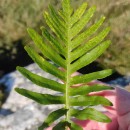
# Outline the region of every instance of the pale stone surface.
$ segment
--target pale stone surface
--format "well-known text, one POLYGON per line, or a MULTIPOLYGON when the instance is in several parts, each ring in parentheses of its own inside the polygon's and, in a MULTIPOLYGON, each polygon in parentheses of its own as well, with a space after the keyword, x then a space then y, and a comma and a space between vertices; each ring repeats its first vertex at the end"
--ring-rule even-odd
MULTIPOLYGON (((22 96, 16 92, 14 90, 15 87, 25 88, 29 90, 36 91, 34 92, 49 93, 57 93, 53 91, 45 88, 40 87, 34 84, 24 77, 17 71, 14 72, 7 75, 1 79, 1 82, 5 82, 6 80, 6 84, 4 85, 8 86, 8 89, 12 88, 11 91, 11 92, 8 99, 7 100, 5 104, 4 103, 2 108, 7 109, 12 109, 10 110, 15 111, 23 107, 24 106, 29 104, 33 102, 33 101, 23 96, 22 96)), ((42 70, 35 64, 32 64, 27 67, 26 68, 32 72, 37 73, 35 74, 41 75, 45 77, 53 80, 58 80, 55 77, 47 73, 42 70)))
MULTIPOLYGON (((9 96, 6 102, 3 104, 2 109, 0 113, 0 130, 37 130, 38 125, 43 121, 48 114, 49 113, 53 110, 57 109, 61 107, 60 105, 54 106, 56 105, 43 106, 33 101, 32 100, 20 95, 16 92, 14 90, 15 87, 25 88, 36 92, 47 93, 53 94, 57 94, 57 92, 37 86, 32 83, 27 79, 22 76, 18 71, 15 71, 3 77, 0 81, 1 83, 5 83, 5 84, 7 87, 7 93, 9 92, 10 88, 12 88, 9 96)), ((39 68, 36 64, 32 64, 26 67, 26 68, 31 71, 37 74, 53 80, 57 80, 56 78, 40 69, 39 68)))

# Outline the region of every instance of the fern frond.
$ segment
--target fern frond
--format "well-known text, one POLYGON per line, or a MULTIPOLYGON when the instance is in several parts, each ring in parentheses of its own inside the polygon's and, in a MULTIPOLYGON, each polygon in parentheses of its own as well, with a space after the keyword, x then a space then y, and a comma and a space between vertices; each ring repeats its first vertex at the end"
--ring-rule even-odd
POLYGON ((57 110, 52 112, 46 119, 43 124, 39 128, 39 130, 42 130, 48 127, 58 119, 62 117, 63 120, 59 121, 54 127, 53 130, 58 130, 56 129, 65 130, 69 128, 72 130, 82 130, 82 128, 76 124, 71 120, 71 116, 81 120, 90 119, 95 120, 101 122, 110 122, 111 120, 106 116, 100 112, 90 107, 96 105, 111 106, 112 104, 109 100, 101 96, 90 96, 89 93, 110 89, 110 87, 104 85, 100 85, 96 84, 91 87, 85 84, 94 80, 104 78, 112 74, 112 70, 109 69, 90 73, 89 74, 74 76, 73 78, 71 75, 78 70, 94 61, 108 48, 111 43, 109 40, 104 40, 111 29, 108 27, 104 29, 96 35, 94 35, 98 30, 103 23, 106 18, 102 17, 95 23, 89 27, 85 31, 84 28, 91 19, 94 14, 96 8, 94 6, 88 9, 87 8, 87 3, 84 3, 74 12, 70 4, 70 0, 63 0, 62 4, 62 8, 60 11, 56 11, 50 4, 49 8, 49 12, 44 12, 44 17, 48 26, 50 27, 50 31, 43 27, 41 27, 42 32, 42 36, 40 35, 34 30, 29 27, 27 31, 37 47, 41 50, 41 52, 48 60, 45 59, 37 53, 34 49, 29 46, 26 46, 25 49, 30 57, 36 62, 41 69, 63 81, 63 84, 43 77, 33 73, 26 69, 22 67, 17 67, 17 70, 36 85, 59 92, 62 94, 59 96, 48 94, 43 94, 35 92, 21 88, 16 88, 17 92, 39 103, 44 105, 57 104, 63 104, 63 108, 57 110), (82 110, 77 110, 74 106, 87 107, 82 110), (81 83, 81 86, 75 88, 70 86, 81 83), (64 71, 62 71, 57 67, 62 67, 64 71), (50 63, 51 60, 54 64, 50 63))

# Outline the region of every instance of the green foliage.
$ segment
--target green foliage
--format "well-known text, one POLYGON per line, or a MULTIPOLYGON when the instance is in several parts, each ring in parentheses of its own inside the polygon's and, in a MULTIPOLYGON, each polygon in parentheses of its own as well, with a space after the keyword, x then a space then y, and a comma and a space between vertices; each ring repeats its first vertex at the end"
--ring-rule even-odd
MULTIPOLYGON (((130 43, 130 35, 129 30, 130 30, 129 26, 130 20, 130 1, 128 0, 97 0, 99 1, 93 0, 72 0, 72 5, 75 9, 84 2, 88 2, 88 6, 95 5, 96 5, 97 9, 95 17, 92 18, 88 25, 90 25, 96 22, 101 14, 105 15, 107 18, 108 22, 103 25, 107 26, 111 26, 111 34, 109 34, 108 39, 111 39, 113 44, 109 47, 109 48, 101 57, 97 59, 98 63, 104 68, 111 68, 119 72, 120 73, 125 75, 130 73, 130 52, 129 50, 130 46, 129 41, 130 43)), ((48 1, 42 0, 1 0, 0 3, 0 57, 0 61, 3 57, 8 56, 12 59, 14 59, 15 58, 17 53, 18 53, 16 48, 17 44, 16 43, 20 40, 24 45, 30 43, 31 45, 30 39, 27 37, 26 32, 26 28, 28 27, 32 27, 38 30, 37 25, 44 23, 44 21, 42 21, 41 16, 43 9, 46 9, 48 4, 50 3, 55 6, 53 7, 61 8, 60 1, 61 0, 46 0, 48 1)), ((86 9, 86 4, 83 4, 81 10, 80 8, 76 11, 80 12, 71 19, 73 24, 74 21, 76 17, 79 18, 84 12, 85 7, 86 9)), ((83 34, 82 37, 84 37, 83 34)))
MULTIPOLYGON (((115 70, 121 74, 126 75, 130 75, 130 34, 130 29, 129 25, 130 21, 130 1, 128 0, 89 0, 85 0, 88 4, 89 6, 94 5, 96 5, 97 9, 95 17, 92 19, 91 23, 93 23, 99 19, 100 14, 104 14, 106 17, 108 22, 104 24, 106 25, 104 26, 111 26, 111 32, 108 36, 109 40, 110 38, 113 44, 109 47, 109 48, 102 56, 97 59, 98 63, 100 64, 102 68, 111 68, 115 70)), ((73 0, 73 6, 76 7, 81 4, 84 0, 77 1, 75 1, 73 0)))
POLYGON ((82 130, 82 128, 71 121, 71 118, 74 117, 81 120, 89 119, 94 120, 101 122, 110 122, 111 120, 100 112, 90 107, 92 106, 99 105, 108 106, 112 106, 112 103, 107 99, 101 96, 93 96, 85 95, 89 93, 104 90, 111 88, 104 85, 97 85, 90 86, 83 84, 89 82, 93 80, 104 78, 113 73, 110 69, 91 73, 84 75, 80 75, 72 77, 71 75, 79 69, 89 64, 98 58, 108 47, 112 43, 108 40, 105 40, 105 38, 108 33, 110 29, 108 28, 103 29, 98 35, 93 35, 99 28, 102 24, 105 18, 103 17, 98 21, 94 24, 90 26, 87 30, 84 30, 85 25, 89 22, 95 11, 95 6, 92 7, 87 10, 87 4, 85 3, 80 6, 75 12, 70 4, 70 0, 63 0, 62 5, 62 9, 58 11, 51 6, 49 6, 49 12, 45 12, 44 17, 48 26, 49 26, 50 30, 45 29, 45 27, 41 28, 42 32, 42 36, 37 33, 34 29, 28 28, 28 32, 35 44, 41 51, 42 54, 47 58, 51 60, 54 64, 51 63, 38 54, 32 47, 27 45, 25 49, 30 56, 39 66, 43 70, 51 74, 60 79, 64 82, 63 84, 56 81, 50 80, 33 73, 22 67, 17 67, 17 70, 21 72, 24 76, 34 83, 41 87, 47 88, 55 91, 60 92, 60 95, 43 94, 20 88, 15 89, 18 93, 31 99, 39 103, 44 105, 57 104, 62 104, 63 108, 57 110, 52 112, 45 120, 43 124, 39 128, 39 130, 49 127, 55 121, 61 117, 63 117, 57 124, 53 129, 54 130, 60 129, 61 130, 67 130, 68 127, 72 130, 82 130), (81 110, 76 109, 75 106, 80 106, 84 108, 81 110), (81 86, 77 88, 72 87, 77 84, 81 84, 81 86), (64 71, 57 68, 62 67, 64 71), (86 43, 86 39, 88 40, 86 43), (53 65, 56 64, 57 66, 53 65))

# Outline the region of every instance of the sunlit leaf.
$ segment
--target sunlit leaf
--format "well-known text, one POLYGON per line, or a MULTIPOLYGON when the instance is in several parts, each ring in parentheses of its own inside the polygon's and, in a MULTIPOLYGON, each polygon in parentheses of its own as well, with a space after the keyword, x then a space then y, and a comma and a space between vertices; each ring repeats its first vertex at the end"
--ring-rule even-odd
POLYGON ((53 95, 44 93, 45 94, 31 91, 24 88, 15 88, 16 92, 37 102, 44 105, 56 105, 60 104, 63 105, 63 108, 52 112, 48 116, 43 123, 39 128, 39 130, 44 130, 51 125, 55 125, 51 130, 69 130, 67 129, 76 130, 83 130, 83 128, 72 121, 71 118, 74 117, 81 120, 86 120, 86 119, 99 121, 100 122, 109 122, 111 121, 107 116, 100 112, 89 107, 99 105, 108 106, 112 106, 112 104, 109 100, 102 96, 91 95, 88 93, 101 91, 111 89, 108 85, 94 84, 91 86, 88 85, 89 82, 100 79, 104 78, 112 74, 112 70, 109 69, 82 75, 72 76, 72 74, 83 67, 88 65, 98 58, 108 47, 111 43, 106 37, 110 31, 110 27, 106 27, 101 31, 99 30, 105 19, 103 15, 97 22, 93 23, 93 22, 89 23, 97 8, 94 6, 87 9, 87 2, 80 5, 77 10, 73 9, 70 3, 70 0, 62 0, 62 4, 61 9, 57 11, 51 4, 48 10, 44 12, 44 17, 46 24, 40 28, 42 32, 37 33, 34 29, 30 28, 27 29, 28 33, 38 49, 41 53, 37 53, 32 47, 26 46, 25 49, 29 55, 38 65, 42 70, 58 78, 57 81, 55 81, 33 73, 23 67, 17 67, 18 71, 35 84, 41 87, 49 89, 58 92, 58 95, 54 94, 53 95), (84 110, 73 109, 78 106, 84 110), (58 81, 62 81, 59 83, 58 81))
POLYGON ((48 115, 48 116, 44 121, 42 125, 37 129, 39 130, 43 130, 45 128, 49 127, 53 122, 61 117, 66 114, 67 110, 63 108, 59 109, 55 111, 54 111, 48 115))
POLYGON ((61 122, 60 122, 56 125, 54 126, 52 130, 65 130, 66 127, 68 127, 69 129, 70 123, 66 122, 67 121, 63 121, 61 122))
POLYGON ((91 63, 95 60, 108 48, 111 43, 110 41, 106 41, 100 44, 100 45, 96 47, 92 50, 84 55, 76 61, 71 65, 71 73, 72 73, 85 66, 91 63))
POLYGON ((86 108, 82 110, 77 110, 75 109, 71 110, 72 114, 72 116, 73 116, 80 120, 88 120, 86 119, 91 120, 95 120, 99 122, 107 122, 105 123, 111 122, 111 119, 102 113, 93 108, 86 108))
POLYGON ((64 92, 65 90, 65 86, 64 85, 52 80, 44 78, 44 77, 37 75, 33 73, 22 67, 17 67, 17 70, 21 72, 23 75, 34 83, 42 87, 50 89, 57 91, 64 92))
POLYGON ((105 29, 101 32, 95 37, 91 39, 84 45, 79 46, 79 47, 72 52, 71 57, 71 61, 73 61, 78 58, 81 57, 81 56, 95 47, 101 42, 102 42, 102 40, 106 37, 110 30, 110 28, 107 28, 105 29))
POLYGON ((78 95, 85 95, 91 92, 95 92, 104 90, 108 90, 112 89, 108 86, 98 85, 94 85, 90 86, 83 86, 70 88, 69 93, 71 96, 78 95))
POLYGON ((101 96, 77 96, 72 98, 71 96, 70 100, 70 104, 73 106, 92 106, 101 105, 99 104, 106 106, 112 106, 112 103, 107 99, 101 96))
POLYGON ((28 32, 30 36, 36 45, 37 47, 38 45, 38 47, 44 55, 56 63, 56 64, 66 68, 65 60, 51 48, 46 44, 43 42, 42 38, 37 32, 32 29, 28 28, 28 32))
POLYGON ((88 74, 75 76, 71 78, 71 85, 81 83, 87 83, 93 80, 102 79, 106 77, 111 75, 113 71, 110 69, 106 69, 108 70, 105 70, 94 72, 88 74))
POLYGON ((93 7, 89 9, 87 13, 83 16, 81 20, 75 24, 76 25, 72 27, 71 34, 71 38, 72 38, 76 35, 84 28, 87 23, 88 21, 89 23, 89 21, 93 15, 95 11, 95 9, 97 8, 93 7))
POLYGON ((61 79, 65 80, 65 76, 64 72, 60 70, 54 65, 53 65, 50 63, 45 59, 38 54, 37 54, 35 50, 33 50, 33 48, 26 46, 25 49, 28 53, 31 58, 32 58, 34 62, 38 64, 40 68, 49 73, 61 79))
POLYGON ((45 105, 56 104, 64 104, 64 97, 62 96, 55 96, 47 94, 43 94, 35 92, 32 92, 32 91, 21 88, 15 88, 15 92, 16 91, 20 94, 33 100, 37 102, 38 103, 45 105))
POLYGON ((83 42, 85 41, 83 40, 85 40, 97 31, 104 21, 105 19, 105 17, 101 17, 101 19, 91 26, 86 30, 80 34, 78 35, 72 40, 72 44, 69 46, 71 46, 71 50, 72 50, 78 46, 83 42))
POLYGON ((72 122, 71 125, 70 129, 71 127, 71 130, 82 130, 84 129, 80 126, 72 122))
POLYGON ((87 3, 83 3, 75 12, 71 18, 71 23, 70 21, 71 26, 74 24, 81 18, 85 11, 87 7, 87 3))

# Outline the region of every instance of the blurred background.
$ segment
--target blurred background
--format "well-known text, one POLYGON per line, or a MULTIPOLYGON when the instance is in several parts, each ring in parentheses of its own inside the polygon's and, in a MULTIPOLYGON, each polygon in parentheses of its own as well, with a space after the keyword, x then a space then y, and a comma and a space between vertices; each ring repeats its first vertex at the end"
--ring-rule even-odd
MULTIPOLYGON (((32 63, 32 61, 27 55, 23 48, 24 45, 29 44, 30 44, 31 41, 26 31, 26 28, 29 27, 35 28, 38 32, 39 30, 40 25, 44 25, 44 20, 42 16, 44 10, 46 10, 49 3, 51 3, 58 8, 60 8, 59 1, 59 0, 24 0, 0 0, 0 77, 1 77, 6 73, 10 73, 8 72, 14 71, 17 65, 22 65, 24 66, 28 64, 32 63)), ((106 21, 104 25, 105 26, 109 26, 111 27, 111 31, 108 37, 112 42, 113 43, 109 49, 97 60, 101 67, 106 68, 111 68, 115 70, 119 73, 123 75, 129 75, 130 71, 130 36, 130 0, 90 0, 72 0, 72 4, 74 8, 76 8, 84 1, 88 2, 89 6, 94 5, 98 6, 97 7, 97 11, 94 17, 95 18, 90 21, 93 23, 97 20, 103 15, 106 16, 106 21)))
MULTIPOLYGON (((23 48, 26 44, 32 44, 31 40, 28 36, 26 29, 28 27, 32 27, 38 31, 41 29, 39 29, 41 25, 45 25, 44 20, 42 16, 44 10, 45 11, 50 2, 51 3, 57 8, 60 8, 59 0, 0 0, 0 77, 1 79, 4 75, 9 73, 15 71, 16 66, 20 65, 21 66, 26 66, 32 63, 34 63, 33 62, 26 53, 23 48)), ((94 18, 91 20, 91 24, 97 21, 102 15, 106 16, 106 20, 104 24, 103 23, 103 27, 109 26, 111 27, 111 31, 108 37, 106 38, 111 39, 112 43, 112 44, 106 52, 98 59, 97 60, 93 67, 98 70, 98 68, 110 68, 114 70, 117 75, 116 76, 120 75, 121 76, 129 76, 130 74, 130 0, 72 0, 72 7, 77 8, 80 4, 87 1, 89 6, 94 5, 96 5, 97 9, 97 13, 96 11, 94 18), (97 68, 94 67, 96 66, 97 68)), ((2 85, 1 83, 0 87, 1 91, 3 89, 2 85)))

